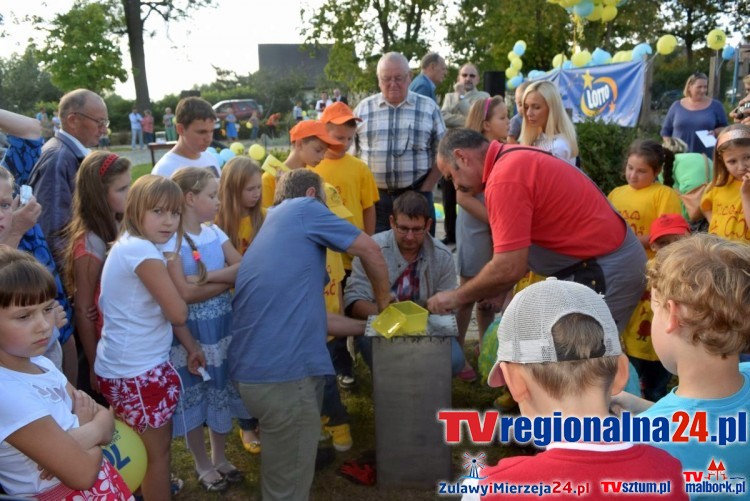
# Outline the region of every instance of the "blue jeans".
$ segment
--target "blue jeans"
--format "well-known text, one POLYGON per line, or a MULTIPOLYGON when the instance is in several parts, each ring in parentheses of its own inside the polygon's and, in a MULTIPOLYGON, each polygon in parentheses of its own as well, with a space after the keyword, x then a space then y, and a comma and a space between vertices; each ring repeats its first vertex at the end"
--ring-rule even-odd
MULTIPOLYGON (((452 376, 455 377, 463 370, 465 363, 465 356, 462 348, 458 342, 457 337, 451 337, 451 360, 452 376)), ((359 336, 355 338, 358 349, 370 369, 372 369, 372 337, 364 336, 359 336)))
POLYGON ((141 149, 145 148, 144 147, 143 134, 143 129, 131 129, 131 146, 134 150, 136 146, 136 138, 141 149))

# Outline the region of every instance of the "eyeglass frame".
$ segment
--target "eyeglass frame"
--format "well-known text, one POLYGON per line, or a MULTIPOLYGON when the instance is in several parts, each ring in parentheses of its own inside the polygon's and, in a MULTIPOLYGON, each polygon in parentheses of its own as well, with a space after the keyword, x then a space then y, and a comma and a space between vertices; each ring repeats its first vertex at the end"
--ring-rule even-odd
POLYGON ((97 119, 90 116, 82 112, 75 111, 70 113, 71 115, 75 114, 76 115, 80 115, 96 123, 101 128, 105 128, 109 127, 110 123, 111 123, 109 119, 97 119))
POLYGON ((408 228, 398 225, 394 223, 393 227, 395 232, 401 235, 405 236, 410 233, 416 237, 424 235, 427 230, 427 225, 420 228, 408 228))
POLYGON ((385 84, 394 83, 400 85, 406 82, 409 77, 409 73, 403 73, 403 74, 393 77, 384 78, 379 75, 377 77, 379 82, 385 84))

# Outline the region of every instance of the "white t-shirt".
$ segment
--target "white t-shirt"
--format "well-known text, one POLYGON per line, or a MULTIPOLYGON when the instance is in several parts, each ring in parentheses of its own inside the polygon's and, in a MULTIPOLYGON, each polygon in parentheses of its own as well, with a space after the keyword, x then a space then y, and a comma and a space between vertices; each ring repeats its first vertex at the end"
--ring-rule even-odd
POLYGON ((101 283, 100 307, 104 320, 101 339, 98 344, 95 365, 95 374, 108 379, 135 377, 168 360, 172 337, 172 327, 158 304, 134 271, 145 260, 154 259, 166 264, 166 260, 160 248, 148 240, 132 236, 125 232, 112 247, 103 269, 101 283))
MULTIPOLYGON (((210 223, 203 223, 201 226, 201 233, 198 235, 188 232, 187 233, 197 248, 210 244, 218 238, 220 247, 230 238, 217 226, 210 223)), ((172 252, 176 247, 176 240, 177 238, 176 233, 167 243, 162 246, 163 252, 172 252)), ((190 249, 189 245, 184 237, 181 242, 181 247, 184 249, 190 249)))
POLYGON ((44 374, 27 374, 0 367, 0 483, 8 494, 21 497, 29 497, 54 487, 60 483, 58 479, 42 480, 36 463, 5 441, 10 435, 29 424, 46 416, 51 416, 64 431, 79 427, 78 417, 72 413, 72 401, 66 390, 67 380, 49 359, 40 356, 30 359, 33 363, 44 370, 44 374))
POLYGON ((170 150, 159 160, 153 168, 151 174, 170 178, 175 171, 183 167, 212 167, 217 175, 220 175, 220 169, 217 161, 213 155, 205 151, 203 151, 198 159, 190 159, 177 154, 170 150))

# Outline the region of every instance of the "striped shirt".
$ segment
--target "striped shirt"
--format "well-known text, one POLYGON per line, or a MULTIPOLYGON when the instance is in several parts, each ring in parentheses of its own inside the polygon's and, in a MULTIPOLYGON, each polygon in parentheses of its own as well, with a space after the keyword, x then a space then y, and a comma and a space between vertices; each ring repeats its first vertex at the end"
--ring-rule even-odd
POLYGON ((398 189, 408 187, 429 172, 435 162, 438 142, 445 133, 445 127, 439 107, 433 100, 409 91, 406 100, 396 106, 389 104, 381 93, 362 100, 354 111, 354 115, 363 119, 357 129, 355 140, 356 153, 372 170, 377 186, 382 189, 398 189))

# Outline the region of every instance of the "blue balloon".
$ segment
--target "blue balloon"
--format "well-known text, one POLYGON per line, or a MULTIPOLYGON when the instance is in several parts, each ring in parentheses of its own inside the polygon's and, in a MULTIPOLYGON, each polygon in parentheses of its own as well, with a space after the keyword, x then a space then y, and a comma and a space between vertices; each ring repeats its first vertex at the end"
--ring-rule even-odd
POLYGON ((219 157, 225 161, 225 162, 236 156, 234 152, 232 152, 229 148, 225 148, 219 153, 219 157))
POLYGON ((653 53, 652 49, 649 44, 645 43, 641 43, 636 46, 632 51, 632 61, 641 61, 645 57, 653 53))
POLYGON ((514 88, 519 86, 522 82, 523 84, 523 78, 521 75, 517 75, 511 79, 511 84, 514 88))
POLYGON ((729 45, 725 45, 725 46, 722 51, 721 55, 723 60, 728 61, 734 58, 735 56, 735 48, 729 45))
POLYGON ((565 60, 562 65, 562 69, 565 70, 573 69, 573 65, 572 61, 568 60, 565 60))
POLYGON ((217 150, 212 146, 210 146, 205 150, 209 153, 214 154, 218 154, 217 150))
POLYGON ((575 5, 573 9, 574 13, 580 17, 586 17, 590 15, 593 11, 594 7, 593 3, 589 0, 585 0, 576 5, 575 5))
POLYGON ((214 149, 216 148, 211 148, 214 150, 212 151, 207 150, 215 159, 217 162, 220 168, 227 162, 219 155, 219 153, 214 149))
POLYGON ((517 42, 514 46, 513 48, 513 52, 520 57, 524 55, 525 51, 525 47, 521 44, 517 42))
POLYGON ((607 64, 612 57, 610 53, 599 48, 596 48, 592 54, 591 62, 595 65, 602 65, 607 64))

